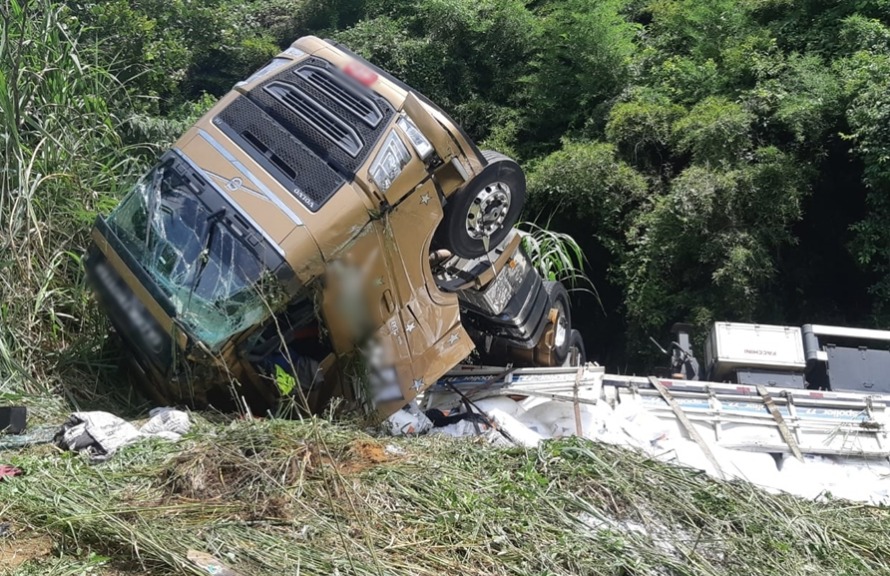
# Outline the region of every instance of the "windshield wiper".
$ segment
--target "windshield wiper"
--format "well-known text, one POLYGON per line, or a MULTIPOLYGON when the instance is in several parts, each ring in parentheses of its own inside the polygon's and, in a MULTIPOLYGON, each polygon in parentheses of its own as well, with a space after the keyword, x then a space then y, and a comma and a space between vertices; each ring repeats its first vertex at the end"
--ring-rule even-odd
POLYGON ((219 210, 209 215, 206 219, 206 238, 201 251, 198 256, 197 267, 193 274, 192 285, 189 292, 189 298, 185 308, 190 307, 191 300, 200 278, 204 271, 210 259, 210 252, 213 242, 214 231, 226 214, 226 208, 220 208, 219 210))

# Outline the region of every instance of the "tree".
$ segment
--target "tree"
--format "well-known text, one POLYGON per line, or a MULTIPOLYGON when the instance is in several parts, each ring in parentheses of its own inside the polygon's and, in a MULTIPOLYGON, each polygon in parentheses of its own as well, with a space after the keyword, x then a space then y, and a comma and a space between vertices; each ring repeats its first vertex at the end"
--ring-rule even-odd
POLYGON ((635 48, 633 40, 639 28, 621 15, 625 2, 621 0, 590 2, 586 0, 562 0, 542 3, 536 12, 540 22, 540 34, 537 51, 532 58, 530 72, 522 79, 525 86, 521 104, 525 110, 520 138, 529 142, 524 146, 532 151, 548 151, 557 143, 562 135, 570 133, 596 137, 602 133, 610 103, 620 92, 628 78, 631 58, 635 48))
POLYGON ((511 121, 510 107, 515 106, 518 80, 527 73, 527 60, 534 51, 538 25, 522 1, 427 0, 423 2, 385 3, 372 7, 371 17, 346 30, 334 33, 337 39, 418 90, 444 108, 477 139, 483 139, 496 127, 511 121))
POLYGON ((890 82, 890 29, 878 22, 855 18, 847 21, 846 39, 860 49, 838 63, 837 68, 844 78, 846 91, 850 101, 846 116, 851 131, 846 136, 853 144, 853 150, 864 160, 863 181, 868 191, 866 199, 868 211, 864 217, 852 226, 856 237, 851 247, 861 266, 875 271, 878 275, 878 281, 870 287, 876 299, 876 312, 880 320, 886 322, 890 317, 890 229, 886 226, 890 215, 890 104, 887 100, 890 82))
POLYGON ((775 274, 774 255, 779 247, 794 240, 790 227, 801 217, 801 201, 806 190, 806 173, 787 155, 774 147, 753 150, 750 161, 731 166, 692 165, 671 181, 668 192, 655 200, 651 210, 640 213, 630 230, 628 254, 622 266, 627 308, 632 325, 642 329, 657 329, 671 322, 688 319, 704 325, 716 319, 757 320, 775 274))
POLYGON ((607 143, 583 141, 564 141, 561 149, 552 153, 533 165, 528 177, 529 199, 527 211, 533 216, 537 213, 545 214, 558 213, 572 214, 576 223, 584 227, 584 233, 592 236, 609 249, 618 260, 624 245, 624 235, 632 215, 647 198, 647 181, 631 167, 617 158, 615 147, 607 143))
POLYGON ((174 110, 186 100, 198 97, 205 91, 221 95, 237 81, 270 58, 279 49, 262 30, 249 29, 233 18, 225 0, 104 0, 100 2, 67 2, 68 8, 100 46, 102 61, 124 84, 132 98, 127 105, 141 112, 160 114, 174 110))

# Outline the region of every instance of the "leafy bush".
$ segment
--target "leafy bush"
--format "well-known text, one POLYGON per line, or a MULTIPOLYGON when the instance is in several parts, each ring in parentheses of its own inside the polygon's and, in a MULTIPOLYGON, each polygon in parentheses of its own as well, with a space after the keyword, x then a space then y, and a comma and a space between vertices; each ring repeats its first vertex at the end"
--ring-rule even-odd
POLYGON ((421 92, 451 113, 471 134, 480 139, 486 137, 494 127, 508 119, 507 108, 516 104, 518 80, 527 73, 527 59, 535 49, 538 25, 523 3, 513 0, 507 2, 458 0, 436 0, 414 3, 383 3, 373 8, 372 17, 334 34, 337 39, 421 92))
POLYGON ((791 227, 800 217, 806 175, 788 156, 773 148, 755 150, 752 162, 734 169, 695 165, 688 168, 672 180, 668 193, 658 198, 651 211, 643 212, 637 217, 631 230, 629 251, 622 268, 628 313, 632 325, 645 329, 655 329, 678 318, 696 316, 703 324, 729 316, 735 320, 756 321, 763 310, 770 284, 776 273, 772 254, 785 243, 793 241, 791 227))
POLYGON ((751 125, 754 119, 752 115, 740 105, 720 97, 707 97, 692 108, 687 115, 677 120, 672 129, 675 139, 675 144, 678 151, 691 154, 693 161, 700 163, 721 164, 732 164, 741 159, 751 146, 751 125))
POLYGON ((674 123, 685 114, 685 109, 657 91, 645 89, 635 92, 632 98, 627 101, 618 103, 611 109, 606 129, 606 135, 609 140, 617 145, 623 157, 630 159, 634 164, 649 169, 657 169, 667 156, 669 146, 674 137, 674 123))
POLYGON ((620 251, 623 244, 623 236, 630 216, 645 200, 647 187, 645 179, 631 167, 617 158, 614 145, 598 142, 565 141, 562 149, 552 153, 534 165, 528 176, 529 200, 528 211, 534 216, 537 212, 571 214, 585 223, 585 232, 616 251, 620 251))
POLYGON ((601 133, 611 99, 618 95, 628 78, 637 26, 625 20, 620 12, 626 2, 619 0, 591 2, 584 0, 563 0, 558 2, 544 2, 537 12, 541 28, 538 49, 532 58, 529 74, 523 78, 525 96, 522 102, 527 109, 525 121, 527 137, 546 144, 555 144, 568 130, 584 130, 593 135, 601 133))
POLYGON ((225 92, 238 80, 263 63, 278 51, 278 47, 265 30, 250 28, 236 18, 241 11, 232 11, 227 0, 104 0, 97 2, 66 2, 71 11, 100 47, 100 62, 124 83, 139 111, 152 114, 167 113, 187 99, 196 97, 205 91, 219 95, 225 92))

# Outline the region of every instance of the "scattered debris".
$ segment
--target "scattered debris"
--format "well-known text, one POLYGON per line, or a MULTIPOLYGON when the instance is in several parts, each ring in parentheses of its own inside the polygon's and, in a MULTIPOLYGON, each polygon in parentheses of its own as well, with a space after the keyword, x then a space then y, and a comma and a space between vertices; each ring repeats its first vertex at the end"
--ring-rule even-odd
POLYGON ((0 465, 0 481, 5 479, 22 475, 23 471, 19 468, 13 466, 7 465, 0 465))
POLYGON ((487 433, 492 430, 487 424, 474 421, 470 419, 464 419, 452 423, 437 427, 429 432, 433 435, 444 435, 454 437, 463 437, 477 435, 482 435, 487 433))
POLYGON ((423 434, 433 428, 433 423, 417 406, 414 402, 410 402, 404 407, 387 418, 384 423, 385 428, 388 433, 395 436, 423 434))
POLYGON ((816 500, 828 495, 877 504, 890 504, 890 466, 887 462, 887 409, 890 397, 865 397, 850 393, 790 391, 765 396, 756 387, 695 381, 606 375, 603 368, 587 365, 580 373, 574 368, 520 368, 505 373, 496 367, 463 366, 450 373, 425 393, 420 403, 433 427, 429 433, 453 436, 477 436, 491 443, 535 447, 546 439, 575 436, 638 450, 652 458, 703 471, 718 478, 744 480, 772 492, 785 492, 816 500), (778 421, 772 411, 782 413, 778 421))
POLYGON ((52 443, 58 428, 57 426, 43 426, 41 427, 31 427, 27 433, 5 435, 0 433, 0 450, 17 449, 42 444, 52 443))
POLYGON ((188 413, 167 407, 153 409, 149 412, 150 418, 140 429, 140 434, 151 436, 164 438, 173 441, 178 441, 182 435, 186 434, 189 430, 191 425, 188 413))
POLYGON ((54 442, 63 449, 85 453, 92 462, 101 462, 107 460, 120 448, 144 438, 151 437, 161 438, 170 441, 177 441, 190 427, 188 413, 168 408, 151 410, 151 418, 140 430, 128 422, 112 414, 105 412, 77 412, 70 415, 69 419, 55 435, 54 442))

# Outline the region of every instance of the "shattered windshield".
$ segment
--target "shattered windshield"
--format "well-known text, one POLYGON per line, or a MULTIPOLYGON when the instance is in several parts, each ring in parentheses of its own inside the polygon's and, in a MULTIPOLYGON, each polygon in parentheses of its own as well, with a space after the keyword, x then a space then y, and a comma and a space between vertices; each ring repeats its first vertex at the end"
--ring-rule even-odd
POLYGON ((233 233, 225 221, 225 209, 212 213, 198 198, 187 179, 167 163, 159 165, 148 173, 110 216, 108 221, 122 241, 169 297, 180 319, 194 335, 214 350, 231 336, 264 319, 267 314, 267 307, 258 286, 266 271, 256 254, 233 233))

